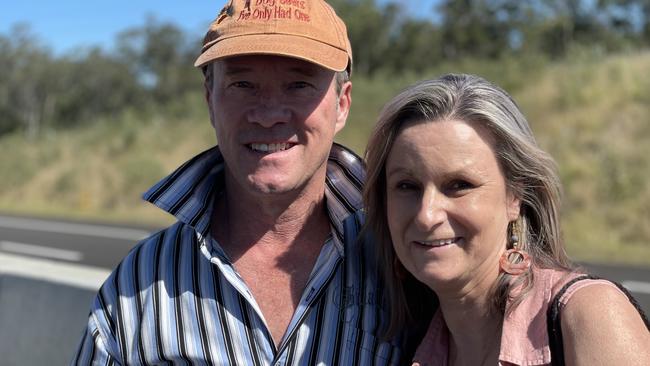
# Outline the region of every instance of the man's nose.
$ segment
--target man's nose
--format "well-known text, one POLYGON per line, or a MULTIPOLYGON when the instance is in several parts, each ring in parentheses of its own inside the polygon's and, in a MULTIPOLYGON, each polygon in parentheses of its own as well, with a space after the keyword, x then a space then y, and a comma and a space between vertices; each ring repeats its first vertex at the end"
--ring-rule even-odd
POLYGON ((415 216, 414 221, 419 230, 427 231, 442 223, 447 219, 446 206, 446 197, 435 188, 426 188, 422 194, 418 210, 415 216))
POLYGON ((270 127, 278 123, 285 123, 289 122, 291 115, 291 111, 280 94, 274 91, 266 90, 260 92, 257 100, 249 111, 247 116, 249 121, 250 122, 259 124, 265 127, 270 127))

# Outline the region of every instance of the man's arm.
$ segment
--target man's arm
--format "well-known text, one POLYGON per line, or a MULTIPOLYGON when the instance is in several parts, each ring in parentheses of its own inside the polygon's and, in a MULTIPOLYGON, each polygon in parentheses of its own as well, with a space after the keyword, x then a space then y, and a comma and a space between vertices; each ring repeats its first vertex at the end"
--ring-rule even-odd
POLYGON ((85 331, 75 355, 70 364, 70 366, 95 365, 120 365, 108 352, 105 346, 105 342, 100 338, 99 331, 95 326, 91 316, 89 320, 89 324, 85 331))
MULTIPOLYGON (((102 365, 121 365, 122 363, 115 333, 110 325, 113 324, 110 311, 105 307, 107 299, 112 299, 114 296, 106 296, 105 290, 110 287, 106 283, 112 283, 113 273, 98 292, 92 304, 87 324, 75 355, 70 363, 71 366, 102 365)), ((111 304, 110 308, 114 308, 116 304, 111 304)))

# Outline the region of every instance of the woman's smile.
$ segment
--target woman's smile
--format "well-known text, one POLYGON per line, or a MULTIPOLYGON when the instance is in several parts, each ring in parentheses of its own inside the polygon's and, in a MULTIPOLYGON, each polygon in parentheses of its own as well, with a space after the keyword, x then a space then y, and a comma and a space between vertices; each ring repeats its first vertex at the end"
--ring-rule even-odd
POLYGON ((443 239, 423 240, 414 240, 413 242, 414 244, 426 247, 433 247, 433 248, 446 246, 454 244, 455 245, 460 245, 461 238, 459 237, 454 237, 452 238, 443 239))
POLYGON ((493 139, 489 132, 481 126, 460 120, 412 121, 400 131, 389 153, 386 164, 386 189, 387 219, 392 241, 396 254, 406 269, 422 282, 434 289, 442 287, 448 288, 451 283, 463 286, 475 279, 495 275, 499 257, 506 247, 506 227, 519 215, 519 201, 508 192, 505 179, 493 150, 493 139))

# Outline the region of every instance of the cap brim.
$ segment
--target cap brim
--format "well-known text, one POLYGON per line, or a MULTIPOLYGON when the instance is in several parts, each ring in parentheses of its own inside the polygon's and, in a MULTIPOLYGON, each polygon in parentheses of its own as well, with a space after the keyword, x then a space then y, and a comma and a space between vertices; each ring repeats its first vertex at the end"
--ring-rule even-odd
POLYGON ((304 37, 284 34, 249 34, 223 39, 216 43, 201 54, 194 63, 194 67, 201 67, 210 62, 227 57, 258 54, 283 56, 301 59, 334 71, 344 71, 348 65, 348 55, 346 51, 318 41, 304 37))

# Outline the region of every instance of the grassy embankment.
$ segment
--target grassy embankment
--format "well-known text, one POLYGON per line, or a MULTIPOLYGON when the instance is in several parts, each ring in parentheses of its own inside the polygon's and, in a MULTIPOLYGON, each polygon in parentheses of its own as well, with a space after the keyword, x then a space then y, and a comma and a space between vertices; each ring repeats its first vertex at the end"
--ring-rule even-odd
MULTIPOLYGON (((338 139, 361 153, 380 106, 400 89, 415 80, 449 71, 476 73, 496 82, 512 93, 528 117, 539 141, 558 161, 565 190, 563 218, 564 232, 569 252, 576 259, 593 261, 650 265, 650 76, 650 52, 608 57, 598 62, 593 55, 577 54, 568 61, 553 63, 534 59, 503 61, 499 63, 475 62, 438 66, 427 74, 354 80, 352 113, 347 126, 338 139)), ((146 121, 126 113, 112 120, 99 121, 86 128, 45 133, 38 140, 27 142, 20 134, 0 138, 0 211, 18 213, 108 220, 118 222, 161 224, 170 222, 170 218, 139 200, 140 193, 185 160, 213 144, 214 137, 199 93, 188 100, 193 106, 191 113, 175 113, 181 117, 169 117, 168 111, 146 121)))

